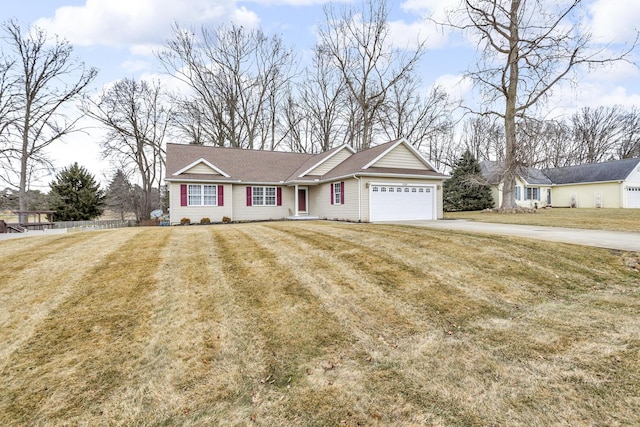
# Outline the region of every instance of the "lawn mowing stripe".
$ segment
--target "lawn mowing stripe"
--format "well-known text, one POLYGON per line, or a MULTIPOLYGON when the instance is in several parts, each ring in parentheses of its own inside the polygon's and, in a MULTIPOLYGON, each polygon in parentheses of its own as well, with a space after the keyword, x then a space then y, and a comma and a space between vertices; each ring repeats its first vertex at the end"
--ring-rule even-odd
MULTIPOLYGON (((270 224, 259 227, 255 234, 267 237, 272 241, 281 240, 280 246, 290 248, 286 255, 279 254, 279 258, 289 258, 288 265, 305 265, 304 269, 295 270, 298 281, 310 289, 347 330, 357 337, 357 343, 350 352, 343 354, 337 367, 331 371, 331 379, 334 385, 342 389, 352 389, 356 387, 357 393, 350 399, 353 401, 349 416, 342 415, 352 423, 392 422, 402 414, 407 419, 423 420, 428 419, 434 422, 442 422, 443 418, 460 419, 464 416, 463 411, 450 399, 442 399, 435 393, 428 395, 408 392, 413 381, 413 373, 405 374, 401 372, 404 367, 399 361, 414 338, 407 338, 396 341, 397 333, 386 322, 389 317, 387 311, 371 309, 366 315, 361 308, 369 302, 361 297, 368 287, 364 278, 360 282, 364 287, 349 288, 341 283, 345 276, 352 277, 351 267, 336 260, 326 260, 313 245, 287 233, 283 228, 270 224), (352 384, 354 378, 358 378, 357 384, 352 384)), ((418 319, 405 318, 406 322, 420 325, 421 331, 415 335, 435 340, 442 339, 443 334, 430 329, 418 319)), ((396 295, 387 295, 377 302, 385 300, 392 306, 404 305, 404 301, 398 301, 396 295)), ((334 411, 348 406, 340 407, 336 402, 334 411)), ((297 402, 300 407, 305 403, 297 402)))
POLYGON ((74 423, 79 422, 89 414, 96 416, 101 415, 101 403, 130 383, 137 380, 135 369, 147 338, 151 308, 149 296, 155 288, 154 273, 158 263, 157 253, 166 243, 168 233, 161 229, 146 229, 136 233, 101 259, 101 263, 87 270, 76 292, 64 301, 39 325, 33 337, 14 353, 2 374, 4 386, 0 393, 4 397, 0 407, 3 419, 37 424, 74 423))
MULTIPOLYGON (((125 385, 118 394, 113 394, 101 404, 101 410, 106 413, 119 414, 128 413, 128 424, 184 424, 184 418, 189 419, 195 409, 194 402, 208 401, 202 396, 209 395, 213 399, 217 398, 214 380, 225 378, 211 372, 210 360, 217 350, 218 344, 215 338, 219 315, 216 305, 212 299, 216 284, 211 282, 208 266, 212 246, 207 234, 196 228, 181 227, 166 229, 169 236, 165 245, 157 251, 159 266, 154 278, 157 284, 148 297, 152 310, 149 315, 149 333, 135 369, 135 375, 139 378, 137 382, 125 385)), ((99 423, 101 418, 96 418, 95 422, 99 423)))
POLYGON ((5 245, 5 241, 0 244, 4 251, 12 254, 11 257, 3 256, 0 250, 0 259, 6 260, 6 267, 3 267, 2 274, 0 278, 0 287, 3 287, 24 270, 27 269, 38 268, 39 264, 45 261, 49 258, 59 258, 59 253, 78 244, 97 238, 99 234, 86 232, 70 234, 19 239, 8 242, 14 243, 18 250, 12 249, 11 245, 5 245), (26 240, 27 244, 19 245, 26 240))
POLYGON ((479 300, 459 289, 456 283, 436 277, 430 272, 431 265, 411 265, 408 261, 410 257, 398 257, 393 254, 396 250, 383 250, 328 234, 326 227, 282 227, 273 225, 307 242, 332 259, 332 262, 343 262, 373 285, 386 294, 397 296, 411 306, 423 317, 439 325, 446 332, 451 330, 451 325, 458 326, 477 316, 501 316, 506 313, 494 304, 479 300))
MULTIPOLYGON (((128 238, 128 234, 105 232, 93 232, 75 236, 66 236, 56 240, 56 244, 51 246, 55 251, 45 250, 47 256, 42 256, 44 252, 35 257, 32 264, 25 263, 25 267, 0 277, 0 314, 0 371, 9 359, 10 354, 30 338, 39 325, 49 314, 53 310, 81 286, 81 279, 87 270, 100 261, 101 257, 111 252, 113 246, 118 245, 128 238)), ((22 258, 30 259, 29 252, 22 254, 22 258)), ((49 239, 37 239, 44 243, 49 239)))
POLYGON ((264 358, 261 371, 263 386, 257 389, 253 397, 255 401, 255 417, 265 424, 297 423, 316 408, 307 408, 306 412, 283 412, 290 414, 285 421, 275 415, 283 413, 282 406, 292 399, 296 400, 302 396, 320 400, 327 404, 338 390, 308 387, 309 370, 319 369, 320 362, 334 359, 337 349, 349 343, 351 339, 325 310, 315 296, 296 280, 288 266, 278 262, 277 254, 271 250, 272 242, 262 236, 231 227, 225 227, 216 236, 227 282, 235 291, 237 301, 243 304, 244 314, 251 322, 251 326, 260 336, 258 343, 264 358))

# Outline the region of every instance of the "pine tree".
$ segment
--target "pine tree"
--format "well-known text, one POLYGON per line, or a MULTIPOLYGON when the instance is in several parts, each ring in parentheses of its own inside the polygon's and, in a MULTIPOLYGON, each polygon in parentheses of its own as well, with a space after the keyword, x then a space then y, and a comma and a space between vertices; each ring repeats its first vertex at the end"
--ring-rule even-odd
POLYGON ((125 214, 135 212, 133 188, 131 184, 123 171, 119 169, 115 173, 110 183, 106 193, 106 203, 108 208, 120 215, 121 220, 124 220, 125 214))
POLYGON ((445 211, 463 211, 480 210, 493 207, 494 203, 490 187, 486 182, 481 173, 480 164, 468 149, 463 155, 455 164, 453 170, 452 177, 443 184, 443 202, 445 211))
POLYGON ((79 166, 77 162, 57 173, 55 180, 50 183, 51 209, 56 211, 55 218, 61 221, 73 221, 90 220, 100 216, 103 212, 104 199, 105 199, 104 193, 95 179, 84 167, 79 166))

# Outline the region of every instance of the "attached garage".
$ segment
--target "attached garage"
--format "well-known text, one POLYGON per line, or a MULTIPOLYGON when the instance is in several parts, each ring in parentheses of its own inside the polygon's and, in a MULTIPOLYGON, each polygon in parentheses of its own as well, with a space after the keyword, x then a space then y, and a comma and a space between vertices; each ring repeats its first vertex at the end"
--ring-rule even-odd
POLYGON ((398 185, 384 184, 378 185, 372 184, 370 187, 370 221, 428 220, 435 219, 436 193, 435 186, 419 185, 398 185))
POLYGON ((640 208, 640 187, 629 186, 626 190, 626 208, 640 208))

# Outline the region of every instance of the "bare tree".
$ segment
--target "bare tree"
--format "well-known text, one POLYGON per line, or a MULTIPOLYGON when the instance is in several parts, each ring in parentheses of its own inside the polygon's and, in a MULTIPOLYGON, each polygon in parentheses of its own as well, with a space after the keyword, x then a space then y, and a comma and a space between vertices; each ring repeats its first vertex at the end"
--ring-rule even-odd
POLYGON ((500 125, 494 117, 480 115, 469 117, 463 122, 462 131, 462 138, 461 142, 462 148, 461 152, 467 150, 471 152, 474 157, 480 161, 495 160, 502 162, 504 161, 504 127, 500 125))
POLYGON ((421 96, 421 80, 411 75, 406 75, 395 85, 390 89, 386 101, 379 110, 379 121, 384 135, 390 140, 405 137, 419 150, 427 148, 430 153, 433 144, 444 134, 448 134, 453 124, 451 112, 454 106, 447 94, 443 89, 437 86, 431 89, 425 96, 421 96))
POLYGON ((614 157, 615 150, 618 143, 622 138, 624 112, 620 106, 606 107, 602 106, 594 109, 589 107, 585 107, 573 115, 571 119, 573 127, 574 137, 576 144, 576 150, 572 153, 577 162, 584 163, 597 163, 614 157))
POLYGON ((516 121, 527 116, 527 112, 538 104, 544 103, 553 88, 560 82, 569 77, 572 70, 581 65, 595 66, 625 59, 632 48, 616 56, 608 56, 605 50, 594 50, 589 47, 592 41, 591 34, 579 26, 579 7, 582 0, 573 0, 569 2, 546 2, 542 0, 464 0, 462 9, 458 14, 450 16, 449 25, 466 30, 478 36, 482 56, 476 68, 468 72, 485 97, 484 111, 501 117, 505 127, 504 186, 503 208, 515 207, 515 177, 520 156, 521 145, 517 139, 516 121))
POLYGON ((616 152, 617 157, 621 159, 640 157, 640 110, 636 107, 634 107, 624 115, 622 121, 623 133, 622 138, 617 147, 616 152))
MULTIPOLYGON (((50 169, 51 165, 47 157, 46 148, 77 129, 78 118, 69 118, 65 109, 73 101, 79 99, 98 73, 94 67, 87 69, 85 65, 72 57, 72 46, 67 42, 56 37, 52 38, 39 28, 29 28, 23 32, 17 21, 11 20, 3 23, 4 39, 12 53, 3 53, 6 59, 2 82, 6 85, 3 89, 11 99, 10 117, 5 117, 3 126, 8 125, 2 159, 5 172, 2 178, 14 187, 17 180, 19 193, 19 208, 22 212, 27 206, 27 187, 34 173, 38 172, 40 168, 50 169)), ((3 94, 2 103, 8 99, 3 94)))
POLYGON ((274 134, 276 115, 280 111, 279 107, 286 98, 283 94, 292 74, 294 59, 291 49, 287 48, 279 37, 268 37, 260 30, 249 30, 237 25, 216 27, 213 31, 203 27, 197 37, 192 31, 186 31, 176 26, 173 35, 166 48, 157 55, 166 70, 188 86, 192 91, 183 102, 184 108, 180 117, 181 128, 189 137, 198 136, 196 142, 224 146, 248 148, 274 148, 279 144, 278 136, 274 134))
POLYGON ((424 53, 424 42, 418 41, 415 50, 391 48, 390 32, 388 23, 389 9, 385 0, 364 0, 361 10, 347 7, 338 10, 331 4, 324 8, 325 21, 319 28, 319 47, 341 74, 352 104, 358 108, 352 109, 353 115, 347 119, 352 128, 349 132, 352 139, 351 144, 357 151, 371 147, 374 136, 374 126, 380 109, 385 102, 390 90, 404 77, 411 73, 424 53))
POLYGON ((311 63, 304 72, 302 80, 296 87, 295 93, 291 93, 286 109, 287 124, 290 130, 289 137, 291 148, 295 151, 314 153, 326 151, 344 142, 344 131, 345 125, 342 115, 346 87, 341 75, 330 65, 330 59, 322 52, 320 46, 315 46, 314 55, 311 63))
POLYGON ((164 167, 165 151, 165 139, 168 135, 168 130, 171 123, 172 111, 166 104, 165 92, 158 82, 137 81, 130 79, 122 79, 104 91, 96 101, 87 100, 83 107, 85 112, 100 123, 107 131, 106 139, 102 143, 103 156, 110 159, 127 172, 133 170, 141 181, 141 199, 136 213, 137 219, 148 219, 150 213, 153 209, 152 202, 158 199, 164 167))

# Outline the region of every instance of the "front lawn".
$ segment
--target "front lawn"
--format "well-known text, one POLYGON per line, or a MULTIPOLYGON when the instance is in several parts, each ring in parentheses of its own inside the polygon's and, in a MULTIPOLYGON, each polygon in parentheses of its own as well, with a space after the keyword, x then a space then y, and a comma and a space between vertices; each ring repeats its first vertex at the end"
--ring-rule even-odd
POLYGON ((324 222, 277 222, 233 225, 132 228, 0 241, 0 257, 4 264, 0 280, 0 424, 10 425, 375 425, 640 425, 640 273, 628 266, 639 254, 528 240, 402 226, 324 222))
POLYGON ((548 209, 540 209, 533 213, 507 213, 478 211, 468 212, 445 212, 444 219, 465 219, 482 222, 516 224, 542 226, 549 226, 620 231, 640 232, 640 209, 594 209, 582 208, 578 209, 564 208, 550 208, 548 209))

